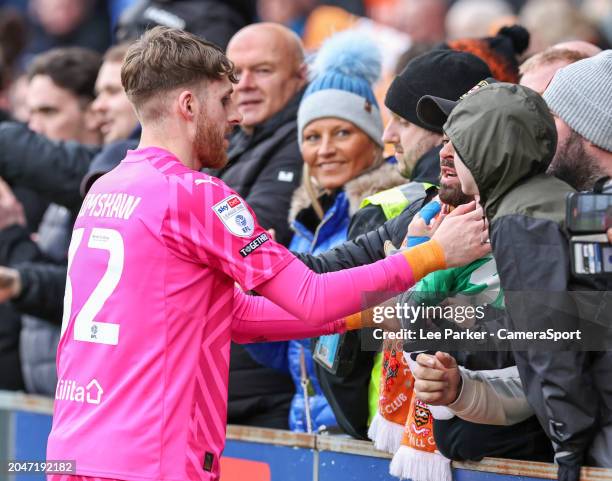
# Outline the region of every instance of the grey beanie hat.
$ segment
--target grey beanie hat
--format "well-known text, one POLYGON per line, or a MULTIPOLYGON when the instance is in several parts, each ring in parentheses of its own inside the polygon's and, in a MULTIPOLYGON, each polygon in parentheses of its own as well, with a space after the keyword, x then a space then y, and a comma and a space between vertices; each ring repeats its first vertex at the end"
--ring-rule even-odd
POLYGON ((338 89, 329 88, 315 92, 310 95, 305 94, 298 111, 298 142, 302 144, 304 128, 312 121, 324 118, 339 118, 350 122, 367 134, 377 146, 383 147, 382 139, 383 127, 381 115, 377 105, 371 103, 358 94, 338 89))
POLYGON ((567 124, 570 128, 595 145, 607 151, 612 152, 612 50, 606 50, 594 56, 578 61, 563 68, 558 71, 543 95, 550 109, 567 124))
POLYGON ((382 148, 383 123, 372 85, 380 76, 382 59, 380 52, 372 40, 355 31, 348 30, 336 34, 327 40, 318 52, 312 68, 315 77, 305 91, 300 104, 297 117, 298 125, 298 142, 302 144, 304 128, 312 121, 324 118, 339 118, 350 122, 367 134, 373 142, 382 148))

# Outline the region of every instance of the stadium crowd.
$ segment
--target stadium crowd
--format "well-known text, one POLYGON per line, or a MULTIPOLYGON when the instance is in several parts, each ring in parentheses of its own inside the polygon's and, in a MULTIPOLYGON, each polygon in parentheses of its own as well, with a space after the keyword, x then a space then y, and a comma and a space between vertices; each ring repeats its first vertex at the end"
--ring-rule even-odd
MULTIPOLYGON (((492 346, 426 350, 413 341, 373 343, 368 330, 300 340, 231 345, 228 408, 228 423, 310 432, 325 432, 372 440, 377 448, 393 453, 391 474, 420 481, 449 478, 448 460, 478 460, 488 456, 558 463, 560 480, 578 480, 581 466, 612 467, 612 356, 609 351, 612 275, 580 276, 571 268, 570 235, 565 221, 567 194, 612 186, 603 179, 612 174, 612 2, 605 0, 291 0, 86 0, 11 0, 0 5, 0 388, 54 396, 57 388, 56 355, 66 305, 64 297, 72 228, 90 186, 138 146, 142 128, 122 84, 121 67, 131 42, 155 25, 185 30, 220 45, 235 67, 234 98, 242 120, 229 139, 226 166, 202 170, 224 181, 252 207, 259 223, 315 273, 327 273, 369 264, 428 240, 453 209, 476 200, 482 207, 492 251, 469 265, 432 272, 395 300, 405 305, 458 306, 486 305, 483 317, 464 324, 463 319, 396 316, 397 327, 426 331, 575 329, 589 323, 603 341, 597 349, 567 339, 553 350, 492 346), (597 293, 584 299, 558 295, 569 292, 597 293), (546 307, 529 293, 551 297, 546 307)), ((607 225, 608 242, 612 244, 612 225, 607 225)))

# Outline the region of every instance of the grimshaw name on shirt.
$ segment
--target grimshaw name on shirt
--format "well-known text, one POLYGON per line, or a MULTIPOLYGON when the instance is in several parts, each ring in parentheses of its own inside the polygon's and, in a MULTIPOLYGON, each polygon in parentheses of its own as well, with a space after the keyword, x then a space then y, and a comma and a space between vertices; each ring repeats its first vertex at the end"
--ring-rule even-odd
POLYGON ((88 216, 95 217, 114 218, 128 220, 135 210, 141 201, 141 197, 134 196, 124 193, 96 193, 92 194, 87 194, 84 200, 81 208, 77 217, 88 216))

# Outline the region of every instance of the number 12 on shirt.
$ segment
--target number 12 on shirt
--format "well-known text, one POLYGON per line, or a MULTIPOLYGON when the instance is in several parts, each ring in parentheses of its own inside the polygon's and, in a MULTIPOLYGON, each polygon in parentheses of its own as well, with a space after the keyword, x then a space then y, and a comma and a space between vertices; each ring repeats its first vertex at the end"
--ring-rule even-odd
MULTIPOLYGON (((106 322, 95 322, 95 318, 114 291, 120 281, 124 264, 124 244, 122 236, 117 230, 104 228, 93 228, 87 242, 86 248, 105 250, 109 252, 108 262, 104 274, 91 293, 76 316, 74 324, 74 340, 111 345, 118 345, 120 324, 106 322)), ((84 227, 74 230, 68 253, 68 264, 61 335, 63 336, 70 320, 73 296, 73 285, 70 276, 70 269, 75 256, 81 246, 85 232, 84 227)))

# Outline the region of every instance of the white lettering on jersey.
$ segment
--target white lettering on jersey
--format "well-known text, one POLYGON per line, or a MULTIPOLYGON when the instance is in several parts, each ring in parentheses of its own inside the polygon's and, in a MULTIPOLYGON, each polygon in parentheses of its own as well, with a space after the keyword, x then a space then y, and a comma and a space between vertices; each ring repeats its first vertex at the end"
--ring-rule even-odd
POLYGON ((113 218, 128 220, 134 212, 141 200, 141 197, 137 197, 123 193, 97 193, 95 194, 87 194, 84 200, 81 208, 78 217, 85 216, 113 218))
POLYGON ((99 383, 96 379, 93 379, 85 386, 80 385, 77 381, 60 379, 57 384, 55 396, 56 400, 75 402, 93 404, 100 404, 104 391, 99 383))

